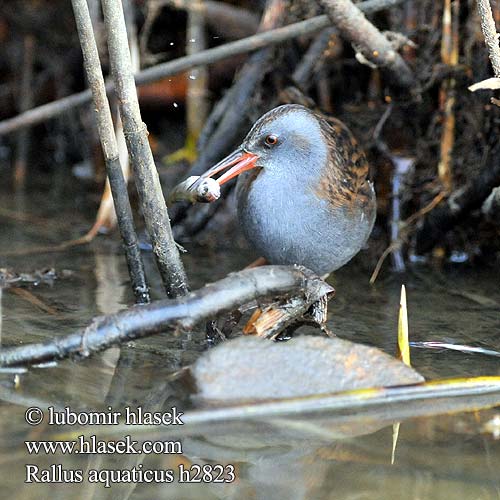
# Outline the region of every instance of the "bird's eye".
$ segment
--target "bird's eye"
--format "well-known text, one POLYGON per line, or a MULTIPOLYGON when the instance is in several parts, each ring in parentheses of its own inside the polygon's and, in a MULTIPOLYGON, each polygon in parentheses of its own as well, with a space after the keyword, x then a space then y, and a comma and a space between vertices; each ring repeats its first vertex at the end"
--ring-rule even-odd
POLYGON ((265 139, 265 144, 268 146, 275 146, 278 142, 278 136, 277 136, 273 134, 269 134, 271 135, 267 135, 265 139))

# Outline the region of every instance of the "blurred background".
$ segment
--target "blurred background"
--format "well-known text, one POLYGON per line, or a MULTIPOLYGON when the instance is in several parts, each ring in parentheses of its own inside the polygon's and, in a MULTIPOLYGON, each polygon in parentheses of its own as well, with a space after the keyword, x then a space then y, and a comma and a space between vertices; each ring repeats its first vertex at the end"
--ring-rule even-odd
MULTIPOLYGON (((365 60, 358 49, 332 29, 297 37, 251 54, 241 54, 139 86, 141 109, 150 133, 150 141, 166 191, 189 174, 198 174, 237 144, 260 115, 281 102, 301 102, 344 120, 367 151, 378 198, 378 219, 366 257, 372 270, 385 251, 393 268, 402 271, 407 261, 430 256, 437 262, 469 262, 475 265, 497 266, 500 241, 498 227, 498 195, 485 204, 493 189, 500 184, 498 145, 499 109, 490 99, 492 91, 470 92, 467 87, 492 75, 475 1, 407 1, 371 14, 369 18, 392 42, 413 72, 414 80, 406 89, 365 60)), ((86 87, 79 44, 69 1, 5 0, 0 9, 0 118, 8 128, 0 128, 0 164, 4 194, 46 188, 54 197, 70 186, 93 226, 101 203, 93 235, 114 229, 115 223, 108 195, 102 202, 105 174, 90 101, 48 118, 22 122, 23 111, 84 91, 86 87), (13 126, 8 120, 20 114, 21 121, 13 126)), ((265 2, 180 0, 125 0, 124 4, 135 71, 255 34, 259 30, 274 28, 311 18, 323 12, 312 0, 289 0, 282 2, 280 14, 270 21, 261 20, 265 2)), ((223 245, 226 236, 235 232, 232 196, 206 210, 174 207, 171 214, 177 239, 223 245)), ((99 2, 93 0, 89 1, 104 71, 108 72, 106 41, 99 2)), ((492 1, 493 15, 500 19, 500 4, 492 1)), ((80 236, 89 228, 79 227, 80 236)))

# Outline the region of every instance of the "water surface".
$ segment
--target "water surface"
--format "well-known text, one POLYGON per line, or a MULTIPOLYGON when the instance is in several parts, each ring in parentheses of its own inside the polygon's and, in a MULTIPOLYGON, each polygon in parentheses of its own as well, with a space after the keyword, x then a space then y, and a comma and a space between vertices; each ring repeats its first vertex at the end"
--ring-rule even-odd
MULTIPOLYGON (((23 441, 47 439, 56 430, 44 424, 30 428, 23 419, 27 406, 83 409, 142 405, 158 411, 176 405, 186 411, 193 405, 186 386, 168 383, 171 374, 194 361, 206 348, 202 330, 181 337, 162 335, 129 344, 121 349, 114 348, 83 361, 68 360, 51 367, 35 368, 15 378, 13 374, 0 374, 0 451, 3 497, 25 499, 66 498, 151 498, 374 499, 500 499, 500 442, 494 418, 500 419, 500 409, 424 418, 410 418, 402 423, 394 462, 391 466, 392 425, 347 427, 341 432, 325 414, 320 421, 310 416, 194 426, 182 430, 183 455, 112 456, 28 455, 23 441), (237 481, 230 484, 122 484, 106 490, 102 485, 24 484, 27 462, 46 468, 53 464, 63 464, 66 469, 122 469, 140 465, 144 468, 164 469, 193 464, 234 464, 237 481)), ((18 286, 26 293, 16 292, 12 286, 0 290, 1 338, 4 345, 44 341, 87 325, 97 315, 113 313, 132 303, 132 295, 127 286, 126 268, 117 237, 101 237, 90 245, 75 247, 62 252, 48 252, 41 247, 51 246, 82 235, 92 222, 94 206, 86 194, 52 186, 15 196, 2 189, 0 200, 0 266, 21 274, 53 268, 58 276, 53 282, 27 283, 18 286)), ((362 255, 330 278, 338 296, 331 302, 328 326, 342 338, 373 345, 394 354, 400 286, 404 282, 407 288, 411 340, 469 344, 500 351, 500 290, 497 276, 489 269, 477 270, 464 265, 439 270, 420 267, 401 277, 385 271, 374 287, 368 285, 370 271, 362 255)), ((500 374, 500 358, 444 350, 412 349, 413 366, 428 379, 500 374)), ((187 243, 189 253, 183 256, 193 289, 245 266, 255 257, 250 250, 225 245, 223 249, 212 249, 187 243)), ((143 254, 155 299, 163 296, 150 253, 143 254)))

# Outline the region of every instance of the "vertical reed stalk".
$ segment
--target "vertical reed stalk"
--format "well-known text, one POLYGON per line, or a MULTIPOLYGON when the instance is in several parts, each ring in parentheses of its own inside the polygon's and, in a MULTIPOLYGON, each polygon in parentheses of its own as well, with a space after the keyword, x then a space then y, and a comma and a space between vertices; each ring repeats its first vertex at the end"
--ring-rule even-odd
MULTIPOLYGON (((454 78, 449 78, 442 83, 439 95, 440 103, 440 107, 443 112, 443 126, 440 145, 440 160, 438 166, 438 175, 446 192, 451 192, 453 186, 452 157, 455 140, 455 127, 456 123, 455 114, 455 106, 456 82, 454 78)), ((449 66, 456 66, 458 63, 459 47, 458 30, 460 0, 444 0, 441 52, 441 59, 443 63, 449 66)))
POLYGON ((102 0, 104 18, 108 39, 108 46, 112 73, 126 140, 140 202, 147 229, 152 242, 153 250, 165 289, 170 298, 186 294, 188 290, 186 275, 172 233, 167 210, 154 160, 148 141, 148 134, 145 124, 142 122, 132 68, 122 4, 120 0, 102 0))
MULTIPOLYGON (((196 142, 200 134, 207 117, 208 111, 207 93, 208 79, 208 71, 206 66, 201 66, 193 69, 189 72, 186 101, 187 107, 187 124, 188 136, 187 141, 188 145, 196 146, 196 142)), ((191 55, 206 49, 206 43, 203 2, 203 0, 191 0, 188 11, 187 42, 187 54, 191 55)))
POLYGON ((110 184, 118 220, 119 227, 124 244, 125 253, 134 294, 137 303, 149 303, 149 292, 145 278, 144 270, 134 226, 132 212, 128 196, 126 183, 122 172, 112 118, 106 94, 106 90, 90 16, 86 0, 72 0, 73 9, 81 45, 87 78, 92 92, 94 107, 97 118, 97 125, 104 156, 107 173, 110 184))

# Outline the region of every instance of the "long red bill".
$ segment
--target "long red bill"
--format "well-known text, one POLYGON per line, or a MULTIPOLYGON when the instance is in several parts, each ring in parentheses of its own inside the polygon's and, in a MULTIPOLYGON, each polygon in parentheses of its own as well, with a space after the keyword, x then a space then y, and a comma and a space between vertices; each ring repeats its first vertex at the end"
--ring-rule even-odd
POLYGON ((247 152, 243 150, 236 150, 204 173, 201 178, 211 177, 216 174, 228 168, 230 169, 217 179, 218 184, 221 185, 244 172, 256 167, 256 162, 259 157, 252 153, 247 152))

